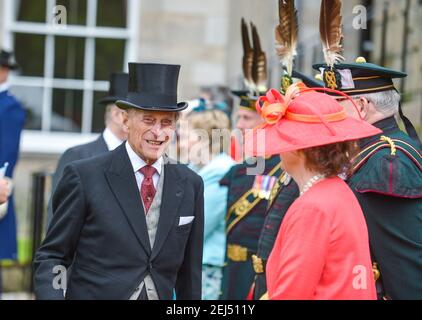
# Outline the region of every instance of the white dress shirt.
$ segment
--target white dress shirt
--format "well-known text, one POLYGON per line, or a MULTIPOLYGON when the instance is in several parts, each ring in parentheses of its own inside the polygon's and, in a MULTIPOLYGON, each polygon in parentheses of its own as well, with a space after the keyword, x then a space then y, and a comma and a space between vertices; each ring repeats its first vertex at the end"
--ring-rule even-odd
MULTIPOLYGON (((144 177, 144 175, 138 171, 148 164, 134 152, 132 148, 128 142, 126 142, 125 145, 135 176, 139 193, 144 177)), ((148 298, 148 300, 157 300, 158 296, 156 288, 151 275, 147 274, 145 278, 139 285, 133 294, 131 295, 130 300, 137 300, 142 291, 144 286, 145 286, 148 298)), ((158 185, 160 176, 162 172, 163 158, 161 157, 152 165, 156 170, 152 178, 156 190, 158 185)), ((150 244, 153 248, 153 242, 151 243, 151 239, 150 228, 148 231, 150 238, 150 244)), ((148 226, 148 217, 147 219, 147 228, 148 226)), ((155 238, 155 231, 153 236, 155 238)))
MULTIPOLYGON (((134 152, 132 148, 128 142, 126 142, 125 146, 131 163, 134 171, 137 184, 139 191, 141 190, 141 186, 144 178, 144 175, 140 172, 139 171, 140 169, 147 165, 147 163, 134 152)), ((156 170, 152 178, 155 189, 156 189, 158 184, 159 179, 162 170, 163 158, 161 157, 153 164, 152 165, 156 170)))
POLYGON ((120 140, 110 129, 106 128, 103 132, 103 134, 102 134, 109 151, 111 151, 115 149, 120 146, 123 142, 123 140, 120 140))

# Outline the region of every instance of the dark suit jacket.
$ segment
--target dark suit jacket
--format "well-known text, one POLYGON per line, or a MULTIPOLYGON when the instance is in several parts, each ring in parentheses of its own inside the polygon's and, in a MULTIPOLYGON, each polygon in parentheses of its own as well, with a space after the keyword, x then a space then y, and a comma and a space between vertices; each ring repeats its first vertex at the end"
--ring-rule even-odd
MULTIPOLYGON (((106 143, 104 139, 102 133, 96 140, 86 144, 80 145, 70 148, 64 152, 60 158, 55 172, 52 178, 52 194, 54 191, 63 174, 64 168, 70 163, 75 161, 89 158, 105 153, 109 151, 106 143)), ((50 199, 48 206, 47 215, 47 227, 51 220, 53 212, 50 199)))
POLYGON ((201 272, 203 237, 203 180, 184 165, 176 164, 165 164, 164 169, 165 176, 159 223, 154 248, 150 248, 145 215, 131 164, 124 145, 114 151, 92 158, 71 163, 65 168, 63 176, 57 187, 52 201, 54 213, 52 221, 43 244, 37 252, 34 261, 34 274, 35 294, 38 299, 63 299, 62 291, 53 289, 54 274, 52 269, 58 265, 72 268, 67 285, 66 299, 128 299, 147 273, 151 274, 160 299, 168 300, 172 298, 174 288, 178 299, 201 299, 201 272), (194 216, 194 220, 188 224, 179 226, 179 219, 184 216, 194 216))

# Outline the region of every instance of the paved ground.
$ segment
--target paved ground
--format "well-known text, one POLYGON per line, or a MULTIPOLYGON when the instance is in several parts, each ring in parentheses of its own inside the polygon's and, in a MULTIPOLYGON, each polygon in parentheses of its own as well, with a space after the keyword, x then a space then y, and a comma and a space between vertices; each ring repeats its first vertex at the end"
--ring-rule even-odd
POLYGON ((0 300, 33 300, 34 298, 32 294, 24 293, 5 293, 0 295, 0 300))

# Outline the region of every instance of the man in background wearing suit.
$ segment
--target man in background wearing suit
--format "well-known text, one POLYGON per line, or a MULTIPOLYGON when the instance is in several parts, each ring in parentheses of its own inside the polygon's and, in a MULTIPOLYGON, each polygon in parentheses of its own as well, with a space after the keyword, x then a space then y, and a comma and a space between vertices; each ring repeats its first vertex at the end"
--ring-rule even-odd
POLYGON ((67 166, 57 187, 52 201, 54 214, 45 239, 34 260, 34 274, 35 294, 38 299, 96 299, 171 300, 175 289, 177 299, 200 299, 203 237, 203 180, 184 165, 178 164, 165 157, 164 153, 174 135, 179 112, 188 107, 186 102, 177 103, 177 85, 180 65, 138 64, 130 63, 129 68, 129 91, 126 100, 115 103, 125 110, 124 123, 128 131, 128 141, 113 151, 93 158, 73 162, 67 166), (72 267, 66 286, 56 286, 54 270, 72 267))
MULTIPOLYGON (((63 173, 64 168, 70 163, 74 161, 89 158, 113 150, 123 143, 127 138, 127 133, 124 129, 123 124, 123 119, 122 110, 115 105, 116 100, 125 99, 126 97, 128 85, 128 73, 111 73, 109 92, 108 95, 99 101, 99 103, 106 106, 105 117, 105 124, 106 128, 103 132, 95 141, 81 145, 76 146, 69 149, 64 152, 59 161, 55 172, 52 179, 52 191, 54 191, 63 173)), ((48 208, 47 225, 48 226, 53 215, 50 201, 48 208)))

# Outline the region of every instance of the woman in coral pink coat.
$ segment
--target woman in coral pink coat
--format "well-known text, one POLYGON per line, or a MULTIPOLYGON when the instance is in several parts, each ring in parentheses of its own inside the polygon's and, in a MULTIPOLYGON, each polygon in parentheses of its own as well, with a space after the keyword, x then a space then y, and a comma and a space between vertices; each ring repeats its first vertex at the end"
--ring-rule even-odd
POLYGON ((247 150, 254 155, 280 154, 284 168, 297 183, 301 191, 300 196, 289 209, 284 218, 267 264, 266 273, 269 299, 376 299, 376 291, 372 271, 367 228, 362 211, 356 198, 345 182, 337 176, 347 173, 351 163, 351 158, 357 153, 356 140, 361 138, 378 134, 379 130, 362 120, 356 120, 347 116, 343 107, 333 98, 325 94, 297 86, 291 86, 284 97, 274 89, 258 100, 257 107, 267 123, 257 129, 248 137, 249 143, 247 150), (257 139, 261 139, 258 148, 256 143, 257 139))

